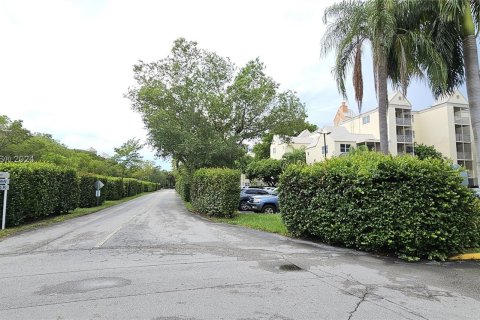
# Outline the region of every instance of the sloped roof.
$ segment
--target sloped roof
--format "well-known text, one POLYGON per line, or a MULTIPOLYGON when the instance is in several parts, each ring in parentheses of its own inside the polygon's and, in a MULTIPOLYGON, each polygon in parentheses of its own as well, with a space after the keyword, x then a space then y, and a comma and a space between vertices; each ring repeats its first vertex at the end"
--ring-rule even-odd
POLYGON ((458 89, 451 95, 447 96, 443 96, 439 98, 434 102, 433 106, 439 105, 444 103, 448 103, 463 104, 468 105, 468 101, 467 100, 461 93, 458 89))

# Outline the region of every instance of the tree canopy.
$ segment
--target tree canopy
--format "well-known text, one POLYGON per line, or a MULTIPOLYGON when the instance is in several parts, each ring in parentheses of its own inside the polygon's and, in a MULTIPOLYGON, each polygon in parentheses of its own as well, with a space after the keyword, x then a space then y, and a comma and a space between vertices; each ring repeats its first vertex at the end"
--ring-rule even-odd
POLYGON ((174 42, 170 55, 156 62, 147 63, 140 61, 134 68, 134 78, 137 83, 135 87, 130 88, 127 95, 132 103, 132 108, 141 114, 149 135, 149 142, 156 150, 158 156, 173 158, 177 164, 184 164, 190 171, 202 167, 231 167, 245 153, 243 143, 263 136, 266 132, 283 131, 304 124, 306 117, 305 106, 292 91, 279 92, 279 84, 266 74, 264 64, 258 59, 251 60, 245 66, 238 68, 227 58, 222 57, 215 53, 198 47, 196 43, 180 38, 174 42))

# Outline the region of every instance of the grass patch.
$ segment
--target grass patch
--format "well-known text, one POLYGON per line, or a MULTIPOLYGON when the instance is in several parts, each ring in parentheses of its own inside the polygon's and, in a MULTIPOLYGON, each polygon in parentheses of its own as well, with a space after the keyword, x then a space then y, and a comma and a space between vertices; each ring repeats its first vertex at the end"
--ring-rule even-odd
MULTIPOLYGON (((89 208, 77 208, 73 211, 67 214, 49 217, 47 218, 30 223, 18 226, 7 228, 3 230, 0 230, 0 239, 22 232, 26 231, 40 228, 82 216, 97 212, 104 209, 126 202, 142 196, 148 194, 150 194, 147 192, 133 196, 124 198, 119 200, 111 201, 106 201, 100 206, 89 208)), ((8 218, 8 207, 7 209, 7 220, 8 218)))
POLYGON ((283 235, 288 236, 289 234, 283 222, 280 214, 237 214, 232 218, 211 218, 213 221, 248 227, 254 229, 283 235))
MULTIPOLYGON (((239 225, 250 228, 267 232, 281 234, 279 235, 290 236, 281 218, 281 214, 245 214, 237 213, 231 218, 222 218, 210 217, 203 215, 201 215, 212 221, 235 225, 239 225)), ((192 213, 197 214, 194 209, 191 203, 184 201, 185 208, 192 213)))

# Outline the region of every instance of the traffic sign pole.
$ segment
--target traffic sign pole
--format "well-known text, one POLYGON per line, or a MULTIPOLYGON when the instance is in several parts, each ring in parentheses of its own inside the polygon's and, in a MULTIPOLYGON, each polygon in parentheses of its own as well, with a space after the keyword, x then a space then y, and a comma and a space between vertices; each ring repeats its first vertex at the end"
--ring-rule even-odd
POLYGON ((6 217, 7 195, 8 196, 10 172, 0 172, 0 190, 4 191, 3 199, 3 203, 2 224, 2 230, 4 230, 5 229, 6 217))
POLYGON ((7 199, 8 190, 7 188, 4 192, 3 206, 2 223, 2 230, 6 229, 5 228, 6 217, 6 213, 7 199))

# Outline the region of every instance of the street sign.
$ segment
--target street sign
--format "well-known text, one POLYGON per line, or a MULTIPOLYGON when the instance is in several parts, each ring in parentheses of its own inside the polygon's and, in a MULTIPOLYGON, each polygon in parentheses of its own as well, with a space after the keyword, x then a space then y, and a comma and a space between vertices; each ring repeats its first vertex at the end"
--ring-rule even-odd
POLYGON ((100 190, 96 190, 96 197, 100 197, 100 190))
POLYGON ((7 195, 9 188, 9 181, 10 173, 8 172, 0 172, 0 190, 4 191, 3 196, 3 202, 2 223, 2 230, 5 229, 6 219, 6 213, 7 199, 7 195))
POLYGON ((95 188, 96 190, 100 190, 104 185, 100 180, 97 180, 95 183, 95 188))

